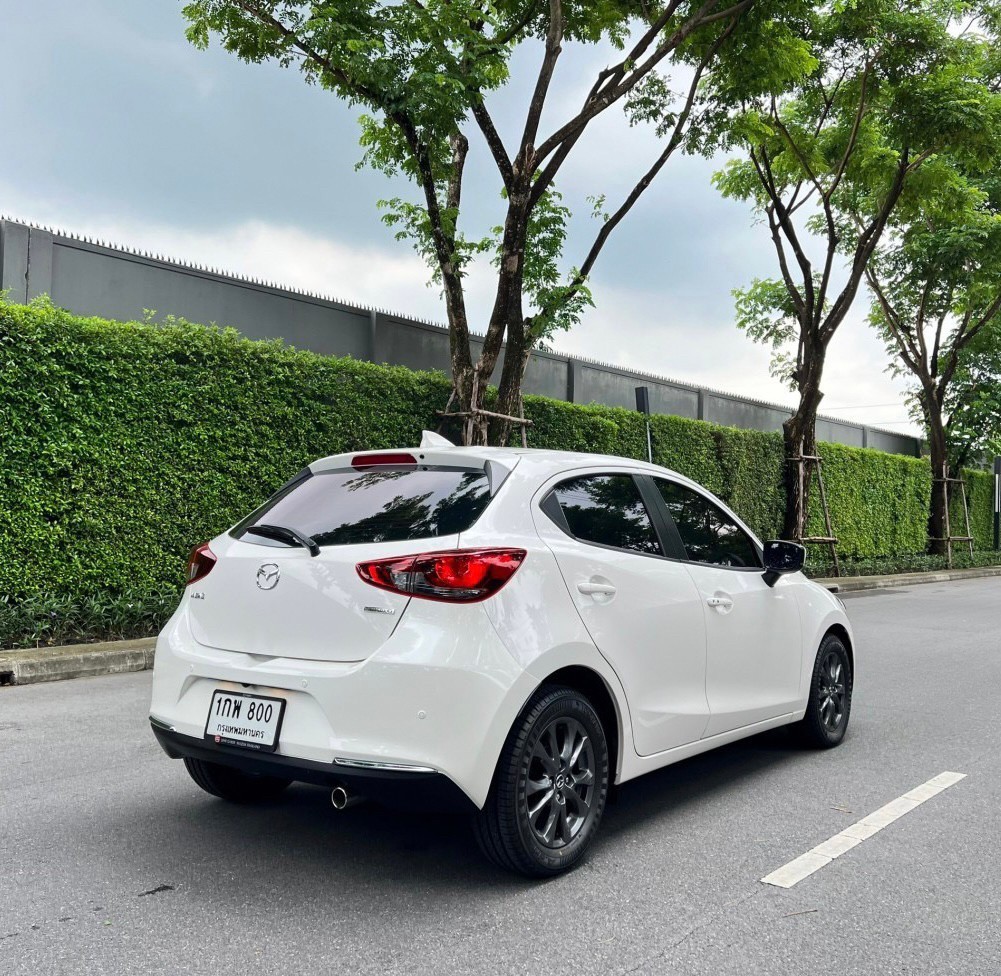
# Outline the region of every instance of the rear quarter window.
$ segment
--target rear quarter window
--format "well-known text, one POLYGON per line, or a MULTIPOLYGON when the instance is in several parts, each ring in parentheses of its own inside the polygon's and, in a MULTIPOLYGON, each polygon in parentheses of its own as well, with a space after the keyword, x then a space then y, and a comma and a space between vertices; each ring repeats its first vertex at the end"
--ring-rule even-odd
POLYGON ((579 540, 605 546, 661 556, 662 550, 648 513, 633 477, 623 474, 605 475, 585 475, 566 480, 555 487, 550 494, 558 503, 569 532, 579 540))
MULTIPOLYGON (((482 470, 435 467, 386 467, 362 469, 339 469, 317 473, 289 485, 237 526, 232 533, 237 539, 252 525, 269 524, 292 528, 311 537, 321 546, 331 546, 412 540, 452 535, 468 530, 490 502, 489 481, 482 470)), ((258 542, 258 538, 248 537, 246 541, 258 542)))

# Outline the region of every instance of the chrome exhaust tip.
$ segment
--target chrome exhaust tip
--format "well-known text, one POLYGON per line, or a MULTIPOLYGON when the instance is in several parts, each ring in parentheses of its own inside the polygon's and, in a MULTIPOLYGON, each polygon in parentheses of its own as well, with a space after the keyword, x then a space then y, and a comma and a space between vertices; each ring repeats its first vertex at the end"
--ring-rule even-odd
POLYGON ((358 795, 349 793, 345 787, 341 786, 335 786, 331 793, 331 802, 333 807, 338 811, 342 811, 350 807, 363 801, 364 798, 358 795))

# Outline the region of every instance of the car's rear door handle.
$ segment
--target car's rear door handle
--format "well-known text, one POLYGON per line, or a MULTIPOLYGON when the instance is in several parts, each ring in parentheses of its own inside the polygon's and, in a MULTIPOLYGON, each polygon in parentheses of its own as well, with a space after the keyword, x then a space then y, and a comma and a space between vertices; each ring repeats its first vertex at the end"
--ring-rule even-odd
POLYGON ((589 582, 581 582, 577 584, 578 591, 583 594, 592 595, 604 595, 611 596, 616 593, 616 587, 609 583, 589 582))
POLYGON ((709 607, 715 608, 726 611, 732 609, 733 605, 733 601, 730 597, 716 596, 707 598, 706 602, 709 607))

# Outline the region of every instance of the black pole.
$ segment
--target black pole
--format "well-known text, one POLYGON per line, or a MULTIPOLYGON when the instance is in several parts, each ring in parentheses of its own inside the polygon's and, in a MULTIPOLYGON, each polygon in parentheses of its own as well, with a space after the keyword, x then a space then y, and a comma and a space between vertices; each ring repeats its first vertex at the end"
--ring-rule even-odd
POLYGON ((996 457, 994 463, 994 511, 993 540, 995 552, 1001 548, 1001 457, 996 457))
POLYGON ((646 419, 646 435, 648 455, 648 461, 652 463, 652 448, 650 422, 649 418, 650 414, 649 388, 644 386, 634 388, 635 390, 637 411, 645 415, 646 419))

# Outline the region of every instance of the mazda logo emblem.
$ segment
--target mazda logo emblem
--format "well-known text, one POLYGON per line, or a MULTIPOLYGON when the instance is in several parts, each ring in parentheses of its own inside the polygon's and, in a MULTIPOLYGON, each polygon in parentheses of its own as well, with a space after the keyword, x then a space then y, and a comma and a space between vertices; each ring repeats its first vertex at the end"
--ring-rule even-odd
POLYGON ((256 578, 256 584, 259 589, 264 590, 270 590, 276 587, 280 578, 280 571, 278 565, 273 563, 262 564, 257 571, 256 578))

